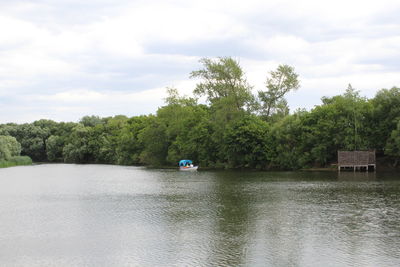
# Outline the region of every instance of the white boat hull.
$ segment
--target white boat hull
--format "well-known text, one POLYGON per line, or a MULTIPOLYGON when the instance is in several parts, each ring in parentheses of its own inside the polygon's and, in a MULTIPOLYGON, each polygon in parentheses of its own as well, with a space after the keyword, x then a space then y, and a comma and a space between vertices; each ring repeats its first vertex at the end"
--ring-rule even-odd
POLYGON ((180 167, 180 171, 196 171, 198 168, 198 166, 195 166, 191 167, 180 167))

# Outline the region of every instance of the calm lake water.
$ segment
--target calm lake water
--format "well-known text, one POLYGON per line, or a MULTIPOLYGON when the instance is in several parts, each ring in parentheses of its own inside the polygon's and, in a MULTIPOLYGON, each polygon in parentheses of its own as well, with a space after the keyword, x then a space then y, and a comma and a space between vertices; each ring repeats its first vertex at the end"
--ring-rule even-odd
POLYGON ((0 266, 7 266, 352 266, 400 266, 400 173, 360 173, 260 172, 202 171, 190 173, 171 170, 149 170, 145 168, 101 165, 77 165, 55 164, 0 169, 0 266))

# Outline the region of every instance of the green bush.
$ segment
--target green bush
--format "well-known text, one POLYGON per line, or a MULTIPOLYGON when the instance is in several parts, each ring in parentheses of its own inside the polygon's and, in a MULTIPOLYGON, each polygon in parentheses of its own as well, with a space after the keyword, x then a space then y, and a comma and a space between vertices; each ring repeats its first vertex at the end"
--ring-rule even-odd
POLYGON ((0 160, 0 168, 10 167, 12 166, 31 165, 32 163, 32 159, 28 156, 15 156, 13 157, 12 157, 8 160, 0 160))

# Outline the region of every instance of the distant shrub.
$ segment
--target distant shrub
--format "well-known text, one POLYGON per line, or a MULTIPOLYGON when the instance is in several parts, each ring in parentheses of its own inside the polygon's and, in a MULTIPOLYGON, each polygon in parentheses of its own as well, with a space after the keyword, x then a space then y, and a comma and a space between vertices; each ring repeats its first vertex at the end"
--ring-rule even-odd
POLYGON ((0 168, 2 168, 14 166, 27 165, 31 165, 32 163, 32 159, 28 156, 16 156, 12 157, 7 160, 0 160, 0 168))

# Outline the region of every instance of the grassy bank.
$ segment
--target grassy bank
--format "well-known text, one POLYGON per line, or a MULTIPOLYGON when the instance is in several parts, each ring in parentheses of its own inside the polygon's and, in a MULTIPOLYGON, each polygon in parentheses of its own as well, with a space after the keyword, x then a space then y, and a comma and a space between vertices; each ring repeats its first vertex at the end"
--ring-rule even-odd
POLYGON ((15 166, 27 165, 31 165, 32 164, 32 160, 30 157, 26 156, 16 156, 14 157, 13 157, 8 160, 0 160, 0 168, 10 167, 15 166))

